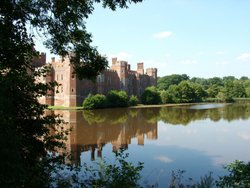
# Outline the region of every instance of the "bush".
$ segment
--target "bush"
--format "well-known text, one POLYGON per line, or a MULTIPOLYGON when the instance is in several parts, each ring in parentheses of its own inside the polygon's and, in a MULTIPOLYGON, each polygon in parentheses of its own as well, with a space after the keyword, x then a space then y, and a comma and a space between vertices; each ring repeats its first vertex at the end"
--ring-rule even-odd
POLYGON ((146 88, 141 97, 141 102, 144 104, 157 104, 161 103, 161 98, 159 93, 156 87, 152 86, 154 87, 150 87, 146 88))
POLYGON ((124 91, 122 91, 112 90, 108 92, 107 97, 108 106, 113 107, 124 107, 128 106, 129 102, 128 104, 129 99, 128 101, 128 96, 126 92, 124 91))
POLYGON ((220 177, 216 184, 219 187, 250 187, 250 163, 245 163, 242 161, 240 161, 236 160, 235 162, 230 164, 225 167, 225 169, 227 169, 229 173, 229 175, 227 175, 220 177))
POLYGON ((168 91, 162 90, 164 91, 161 91, 160 95, 162 103, 165 104, 169 103, 173 103, 173 97, 168 91))
POLYGON ((105 96, 101 94, 91 95, 91 94, 84 100, 83 104, 83 108, 86 109, 92 109, 105 108, 107 105, 107 100, 105 96))
POLYGON ((138 100, 137 96, 132 95, 129 100, 129 105, 132 106, 136 106, 138 104, 138 100))

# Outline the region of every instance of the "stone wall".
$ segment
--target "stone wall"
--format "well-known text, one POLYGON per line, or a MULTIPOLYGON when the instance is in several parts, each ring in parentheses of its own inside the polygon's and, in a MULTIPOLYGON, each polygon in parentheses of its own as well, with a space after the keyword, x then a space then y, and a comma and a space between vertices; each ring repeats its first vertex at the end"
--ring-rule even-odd
POLYGON ((112 64, 111 69, 104 70, 101 74, 97 77, 95 82, 85 79, 81 80, 77 79, 73 72, 73 68, 70 62, 69 58, 60 59, 56 62, 54 57, 48 65, 52 66, 51 72, 47 74, 46 78, 39 78, 39 81, 47 82, 54 81, 58 82, 59 86, 55 88, 55 92, 50 92, 48 96, 38 99, 43 103, 51 105, 60 106, 81 106, 84 99, 90 94, 97 94, 97 93, 106 95, 110 90, 121 90, 125 91, 130 95, 136 95, 140 97, 146 87, 156 85, 157 73, 157 68, 150 68, 146 70, 146 75, 144 72, 143 63, 138 63, 136 71, 130 70, 130 65, 125 61, 117 61, 117 57, 112 59, 112 64))

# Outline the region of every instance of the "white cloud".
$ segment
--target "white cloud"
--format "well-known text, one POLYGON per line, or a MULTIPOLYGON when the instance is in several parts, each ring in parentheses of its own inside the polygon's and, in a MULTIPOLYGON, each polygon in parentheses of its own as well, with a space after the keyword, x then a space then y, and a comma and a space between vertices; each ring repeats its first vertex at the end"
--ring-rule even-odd
POLYGON ((244 61, 250 61, 250 53, 244 53, 240 55, 237 59, 244 61))
POLYGON ((174 33, 169 31, 163 31, 165 32, 160 32, 153 35, 154 38, 163 39, 169 37, 174 33))
POLYGON ((195 60, 186 60, 182 61, 182 64, 192 65, 193 64, 197 64, 197 61, 195 60))
POLYGON ((168 157, 164 156, 157 156, 159 157, 155 157, 154 159, 159 161, 163 163, 170 163, 174 161, 168 157))
POLYGON ((250 132, 247 133, 243 132, 245 133, 241 132, 243 133, 238 133, 238 134, 242 139, 246 140, 250 140, 250 132))
POLYGON ((124 51, 120 52, 116 54, 109 54, 107 55, 109 60, 111 60, 113 58, 117 57, 119 61, 120 60, 127 60, 132 57, 132 54, 131 54, 127 52, 124 51))

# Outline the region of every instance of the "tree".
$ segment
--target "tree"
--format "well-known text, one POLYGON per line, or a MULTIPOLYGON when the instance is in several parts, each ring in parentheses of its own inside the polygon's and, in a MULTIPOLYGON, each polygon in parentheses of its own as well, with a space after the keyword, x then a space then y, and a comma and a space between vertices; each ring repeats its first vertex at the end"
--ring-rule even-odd
POLYGON ((219 180, 216 181, 216 185, 219 187, 249 187, 250 185, 250 162, 246 163, 245 162, 236 160, 235 162, 228 165, 224 168, 228 170, 229 174, 224 176, 219 177, 219 180))
POLYGON ((158 78, 157 87, 161 90, 166 90, 172 85, 177 85, 181 82, 185 80, 189 80, 189 77, 185 74, 180 75, 176 74, 172 74, 174 75, 165 76, 159 79, 158 78))
POLYGON ((141 97, 141 102, 144 104, 157 104, 161 103, 160 93, 158 91, 156 87, 152 86, 147 88, 146 88, 141 97))
POLYGON ((141 0, 90 0, 86 1, 68 0, 61 1, 59 0, 0 0, 0 97, 0 142, 1 146, 0 179, 0 183, 1 187, 35 187, 38 185, 41 187, 48 187, 50 183, 50 173, 54 170, 55 162, 60 162, 56 155, 49 155, 48 151, 56 151, 57 148, 63 146, 63 142, 64 132, 59 132, 51 136, 50 131, 57 132, 57 126, 62 122, 52 115, 44 115, 45 106, 38 103, 37 98, 46 94, 47 90, 54 88, 55 83, 45 84, 35 82, 35 77, 45 73, 46 71, 32 69, 32 63, 33 57, 39 55, 33 50, 35 33, 36 31, 41 37, 41 39, 45 39, 44 44, 50 49, 52 53, 64 56, 69 55, 76 74, 80 78, 89 78, 93 79, 103 70, 107 67, 107 62, 106 58, 101 56, 95 48, 91 46, 91 35, 87 33, 84 20, 87 19, 94 9, 94 3, 102 3, 104 7, 108 7, 114 11, 117 7, 123 8, 127 8, 129 3, 143 2, 141 0))
POLYGON ((112 90, 108 92, 107 97, 108 106, 113 107, 125 107, 129 105, 129 99, 127 93, 124 91, 122 91, 112 90))
POLYGON ((133 95, 131 97, 130 95, 129 102, 129 106, 136 106, 138 104, 138 100, 137 96, 133 95))
POLYGON ((90 94, 83 102, 83 108, 86 109, 94 109, 103 108, 107 107, 107 101, 106 96, 105 96, 101 94, 92 95, 90 94))

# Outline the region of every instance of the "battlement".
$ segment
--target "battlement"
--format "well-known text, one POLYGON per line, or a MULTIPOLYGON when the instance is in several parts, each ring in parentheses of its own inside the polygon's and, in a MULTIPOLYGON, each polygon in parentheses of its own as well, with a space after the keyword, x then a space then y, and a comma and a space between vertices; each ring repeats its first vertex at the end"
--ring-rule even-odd
POLYGON ((41 67, 45 65, 46 63, 46 53, 42 53, 44 52, 41 53, 36 57, 33 58, 32 65, 34 68, 41 67))
MULTIPOLYGON (((82 104, 83 99, 87 97, 89 93, 96 94, 107 94, 111 90, 121 90, 126 91, 130 95, 134 95, 141 96, 146 87, 156 85, 157 75, 157 68, 147 68, 144 74, 144 63, 140 61, 137 65, 137 70, 131 70, 131 65, 127 61, 117 60, 117 58, 112 58, 112 65, 110 69, 106 69, 97 77, 97 81, 93 82, 89 80, 78 80, 73 73, 73 68, 70 62, 70 58, 72 55, 67 56, 57 60, 54 56, 48 64, 52 67, 52 71, 50 75, 47 75, 47 79, 41 78, 45 81, 56 81, 61 84, 57 89, 59 93, 53 93, 50 98, 46 98, 46 101, 52 100, 48 104, 67 106, 74 106, 82 104)), ((40 59, 44 58, 46 54, 41 54, 40 59)))

